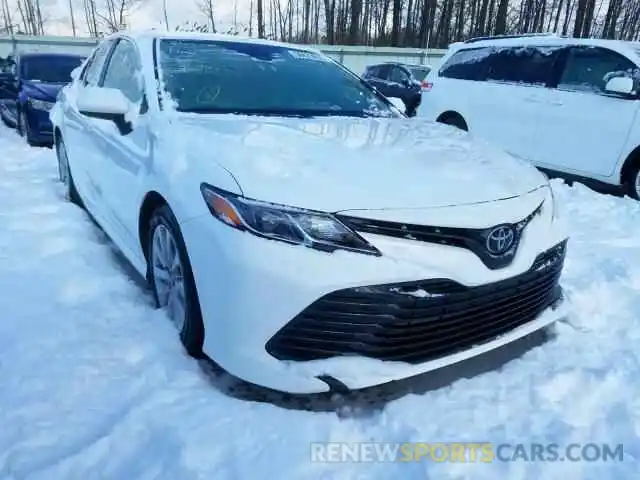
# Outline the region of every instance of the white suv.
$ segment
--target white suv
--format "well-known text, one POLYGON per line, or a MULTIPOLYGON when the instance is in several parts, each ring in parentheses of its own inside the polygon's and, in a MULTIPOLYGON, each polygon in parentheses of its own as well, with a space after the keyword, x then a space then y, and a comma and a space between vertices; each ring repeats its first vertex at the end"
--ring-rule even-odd
POLYGON ((590 180, 621 187, 631 196, 640 199, 640 127, 637 115, 640 105, 639 87, 640 43, 606 40, 565 38, 555 35, 526 35, 509 37, 480 38, 453 45, 442 60, 441 68, 432 70, 427 80, 431 87, 425 91, 418 115, 470 131, 545 170, 589 183, 590 180))

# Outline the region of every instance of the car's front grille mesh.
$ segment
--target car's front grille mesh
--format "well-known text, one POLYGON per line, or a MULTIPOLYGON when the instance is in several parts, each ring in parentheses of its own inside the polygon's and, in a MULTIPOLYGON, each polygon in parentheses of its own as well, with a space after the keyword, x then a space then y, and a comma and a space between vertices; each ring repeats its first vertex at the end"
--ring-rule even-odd
POLYGON ((467 287, 447 279, 347 289, 331 293, 314 302, 272 337, 266 346, 268 353, 281 360, 303 361, 349 355, 356 355, 386 360, 420 363, 455 353, 489 341, 531 321, 562 296, 559 282, 565 255, 566 241, 537 257, 530 271, 509 279, 476 287, 467 287))

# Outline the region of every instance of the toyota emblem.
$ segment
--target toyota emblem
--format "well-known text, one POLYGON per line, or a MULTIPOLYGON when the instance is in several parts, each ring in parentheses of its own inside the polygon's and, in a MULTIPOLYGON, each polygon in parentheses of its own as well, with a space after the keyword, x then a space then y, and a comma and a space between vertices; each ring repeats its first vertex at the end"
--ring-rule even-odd
POLYGON ((491 230, 486 239, 486 250, 492 255, 503 255, 511 249, 515 240, 515 232, 514 228, 508 225, 502 225, 491 230))

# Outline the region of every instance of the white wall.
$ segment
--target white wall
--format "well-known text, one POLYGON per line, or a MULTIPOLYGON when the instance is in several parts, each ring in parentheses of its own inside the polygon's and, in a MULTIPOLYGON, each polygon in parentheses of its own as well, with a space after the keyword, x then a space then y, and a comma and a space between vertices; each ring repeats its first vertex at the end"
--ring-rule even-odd
MULTIPOLYGON (((444 53, 444 50, 429 50, 402 48, 351 46, 340 46, 318 45, 316 48, 342 63, 357 74, 362 74, 366 65, 371 64, 392 61, 397 61, 409 63, 435 65, 444 53)), ((96 40, 91 38, 57 37, 49 36, 42 37, 30 36, 18 36, 14 37, 0 36, 0 56, 5 57, 13 52, 27 51, 62 52, 88 54, 95 45, 96 40)))

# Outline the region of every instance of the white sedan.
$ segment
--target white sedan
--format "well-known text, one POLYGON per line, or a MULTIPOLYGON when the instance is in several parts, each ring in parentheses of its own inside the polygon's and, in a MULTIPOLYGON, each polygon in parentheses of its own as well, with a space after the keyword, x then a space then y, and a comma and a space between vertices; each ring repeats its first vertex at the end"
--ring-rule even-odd
POLYGON ((248 382, 287 392, 303 393, 362 388, 426 372, 500 347, 566 316, 560 280, 567 238, 556 217, 552 192, 545 177, 534 168, 451 127, 408 118, 355 75, 319 52, 300 46, 214 35, 152 32, 133 35, 120 33, 104 39, 73 76, 51 113, 60 175, 70 199, 86 208, 134 266, 149 280, 156 300, 176 326, 186 350, 193 356, 207 355, 228 372, 248 382))

